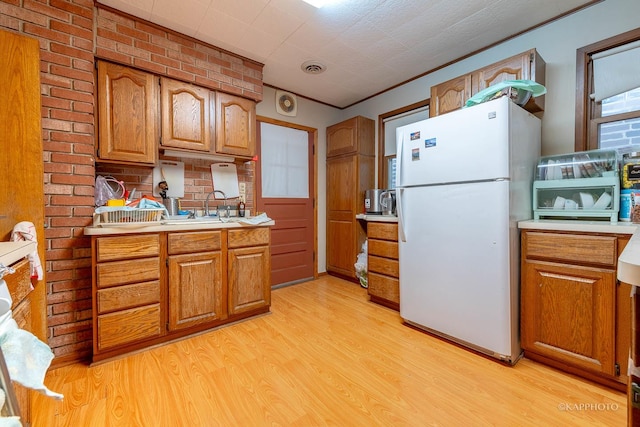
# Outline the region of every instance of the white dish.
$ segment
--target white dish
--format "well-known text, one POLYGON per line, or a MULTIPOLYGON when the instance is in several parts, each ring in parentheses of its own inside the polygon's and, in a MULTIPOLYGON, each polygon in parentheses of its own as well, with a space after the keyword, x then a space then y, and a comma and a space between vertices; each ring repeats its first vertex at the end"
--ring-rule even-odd
POLYGON ((582 192, 579 194, 581 202, 581 205, 583 209, 591 209, 594 205, 595 202, 592 194, 582 192))
POLYGON ((603 210, 608 208, 611 202, 612 198, 610 194, 606 192, 604 192, 593 205, 593 209, 599 210, 603 210))
POLYGON ((564 208, 567 210, 573 210, 578 209, 578 203, 571 199, 567 199, 565 202, 564 208))
POLYGON ((564 209, 566 201, 565 197, 557 196, 554 201, 554 203, 553 208, 557 210, 564 209))

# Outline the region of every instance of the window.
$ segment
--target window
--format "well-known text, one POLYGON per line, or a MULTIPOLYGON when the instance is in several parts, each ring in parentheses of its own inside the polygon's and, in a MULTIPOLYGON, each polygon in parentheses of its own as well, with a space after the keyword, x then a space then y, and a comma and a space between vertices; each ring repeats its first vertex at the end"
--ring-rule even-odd
POLYGON ((634 144, 640 144, 640 28, 577 50, 577 76, 576 131, 575 150, 580 151, 601 148, 622 148, 634 144))
POLYGON ((395 188, 395 160, 396 154, 395 131, 397 127, 429 118, 429 100, 425 100, 381 115, 380 114, 378 122, 380 127, 378 134, 378 188, 395 188))

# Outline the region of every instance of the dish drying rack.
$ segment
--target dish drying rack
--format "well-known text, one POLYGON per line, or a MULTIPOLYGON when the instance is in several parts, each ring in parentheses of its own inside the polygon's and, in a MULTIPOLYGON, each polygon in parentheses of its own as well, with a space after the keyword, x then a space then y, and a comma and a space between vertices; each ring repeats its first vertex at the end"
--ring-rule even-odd
POLYGON ((93 226, 111 227, 118 226, 134 225, 138 226, 143 225, 154 225, 160 223, 164 209, 160 208, 145 208, 137 209, 122 207, 115 207, 102 212, 94 213, 93 220, 93 226))

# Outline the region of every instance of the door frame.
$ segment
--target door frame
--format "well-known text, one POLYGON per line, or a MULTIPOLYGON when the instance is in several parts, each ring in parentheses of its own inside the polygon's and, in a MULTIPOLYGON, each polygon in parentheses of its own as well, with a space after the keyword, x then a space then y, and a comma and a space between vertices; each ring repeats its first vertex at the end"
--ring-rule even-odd
MULTIPOLYGON (((313 264, 313 278, 318 279, 318 206, 317 202, 318 190, 318 179, 317 175, 318 167, 316 155, 316 148, 318 141, 318 130, 315 128, 258 115, 257 118, 257 127, 259 128, 261 123, 265 123, 299 130, 307 132, 311 135, 312 139, 311 163, 313 164, 313 176, 308 177, 312 182, 313 194, 310 194, 313 205, 313 251, 314 255, 313 264)), ((260 161, 261 147, 261 138, 256 141, 258 157, 255 180, 256 184, 256 207, 256 211, 262 211, 263 207, 258 204, 257 192, 261 190, 261 165, 260 161)))

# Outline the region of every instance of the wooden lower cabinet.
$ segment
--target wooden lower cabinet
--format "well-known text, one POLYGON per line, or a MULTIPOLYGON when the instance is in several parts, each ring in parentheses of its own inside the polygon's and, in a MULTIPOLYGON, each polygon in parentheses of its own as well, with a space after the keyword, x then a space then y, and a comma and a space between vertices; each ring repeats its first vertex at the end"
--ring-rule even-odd
POLYGON ((373 222, 369 221, 367 225, 368 251, 368 258, 367 262, 368 268, 367 276, 368 282, 368 293, 371 301, 399 310, 399 273, 398 250, 398 223, 373 222))
POLYGON ((147 340, 159 337, 164 334, 160 266, 160 236, 155 234, 100 237, 92 239, 92 244, 96 262, 94 268, 93 282, 94 296, 94 339, 93 344, 94 360, 99 359, 101 355, 108 354, 121 348, 147 340))
POLYGON ((93 236, 94 270, 93 278, 94 342, 93 361, 99 361, 181 337, 213 327, 268 311, 270 306, 270 229, 266 227, 102 236, 93 236))
POLYGON ((228 254, 228 309, 230 315, 266 308, 270 305, 270 252, 269 248, 270 236, 270 229, 263 228, 248 230, 230 230, 228 240, 229 247, 228 254))
POLYGON ((222 231, 175 233, 168 234, 168 266, 169 312, 168 327, 170 331, 182 329, 209 322, 221 320, 227 318, 224 287, 224 268, 222 250, 222 231))
POLYGON ((622 390, 626 388, 630 329, 630 286, 616 281, 617 258, 628 241, 628 237, 613 235, 532 231, 522 231, 521 309, 521 342, 525 356, 618 389, 622 390))

